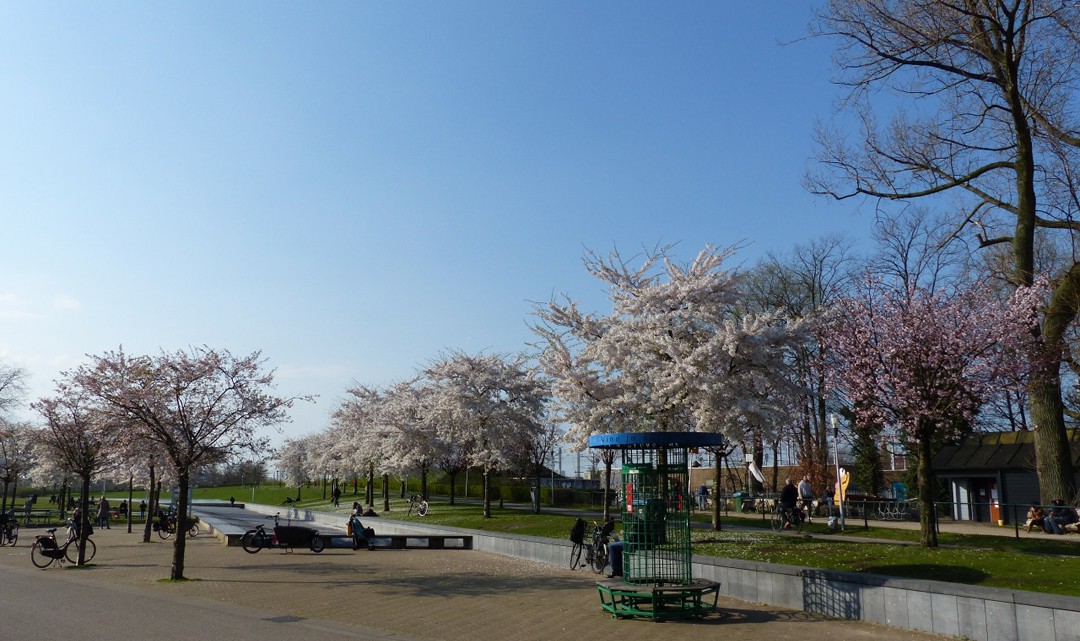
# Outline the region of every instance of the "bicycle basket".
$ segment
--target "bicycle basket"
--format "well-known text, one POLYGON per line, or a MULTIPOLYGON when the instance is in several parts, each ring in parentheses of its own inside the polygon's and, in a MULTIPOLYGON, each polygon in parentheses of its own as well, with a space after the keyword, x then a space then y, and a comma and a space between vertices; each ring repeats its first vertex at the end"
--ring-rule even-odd
POLYGON ((583 544, 584 540, 585 530, 586 525, 584 520, 581 518, 577 518, 574 525, 571 530, 570 537, 571 542, 578 544, 583 544))
POLYGON ((39 548, 44 551, 49 551, 57 549, 57 544, 55 540, 51 537, 46 536, 42 536, 37 539, 37 544, 39 548))

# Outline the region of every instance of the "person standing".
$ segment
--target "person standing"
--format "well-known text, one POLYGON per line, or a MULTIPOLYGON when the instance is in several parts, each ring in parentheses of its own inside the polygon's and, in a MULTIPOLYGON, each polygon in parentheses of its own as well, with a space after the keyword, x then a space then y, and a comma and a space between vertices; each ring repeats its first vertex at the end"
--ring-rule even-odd
POLYGON ((107 529, 111 529, 109 522, 109 516, 110 505, 105 495, 104 494, 98 504, 97 517, 97 527, 104 527, 107 529))
POLYGON ((809 475, 804 475, 798 486, 798 491, 802 504, 802 508, 806 513, 808 521, 812 523, 813 507, 813 493, 812 486, 809 475))
POLYGON ((700 485, 697 492, 698 504, 699 510, 703 511, 707 509, 709 492, 707 487, 704 483, 700 485))

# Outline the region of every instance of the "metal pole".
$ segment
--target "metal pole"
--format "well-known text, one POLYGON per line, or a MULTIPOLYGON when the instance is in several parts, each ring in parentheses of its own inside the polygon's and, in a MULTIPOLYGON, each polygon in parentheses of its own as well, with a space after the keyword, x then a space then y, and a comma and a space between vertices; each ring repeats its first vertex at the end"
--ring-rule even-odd
POLYGON ((841 481, 841 477, 838 450, 838 427, 835 413, 829 415, 830 416, 834 432, 834 458, 836 470, 836 496, 838 503, 840 518, 840 529, 844 532, 845 521, 843 507, 843 498, 844 490, 841 481))

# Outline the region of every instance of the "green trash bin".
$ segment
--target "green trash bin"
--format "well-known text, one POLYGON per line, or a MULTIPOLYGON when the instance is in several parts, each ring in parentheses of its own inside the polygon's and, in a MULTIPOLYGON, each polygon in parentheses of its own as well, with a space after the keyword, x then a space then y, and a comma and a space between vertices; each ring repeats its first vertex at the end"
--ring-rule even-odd
POLYGON ((735 510, 737 512, 742 512, 743 499, 745 495, 743 492, 733 492, 732 496, 734 500, 735 510))

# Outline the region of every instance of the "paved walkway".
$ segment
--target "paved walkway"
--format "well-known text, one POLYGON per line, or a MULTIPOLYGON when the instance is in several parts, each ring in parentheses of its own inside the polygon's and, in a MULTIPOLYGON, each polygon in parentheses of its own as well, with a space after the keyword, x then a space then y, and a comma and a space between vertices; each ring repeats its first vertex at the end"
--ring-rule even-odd
POLYGON ((183 636, 159 636, 164 641, 227 631, 227 638, 240 640, 304 634, 307 639, 581 641, 582 639, 619 639, 621 641, 726 639, 911 641, 942 639, 934 635, 840 620, 721 598, 720 612, 703 621, 658 623, 613 619, 601 612, 594 575, 475 551, 384 551, 329 549, 319 555, 304 551, 286 554, 276 549, 251 555, 206 536, 188 541, 186 575, 192 581, 168 583, 173 542, 142 543, 140 533, 127 534, 126 529, 96 530, 98 551, 92 567, 36 569, 29 563, 33 530, 24 530, 18 546, 0 548, 0 617, 6 630, 24 630, 16 638, 83 638, 88 623, 66 609, 74 601, 125 624, 109 626, 104 634, 118 641, 145 639, 145 632, 136 622, 150 613, 155 630, 170 626, 183 630, 183 636), (36 603, 37 628, 20 609, 27 600, 36 603), (48 603, 64 604, 65 617, 46 617, 48 603), (64 637, 65 626, 83 631, 64 637))

